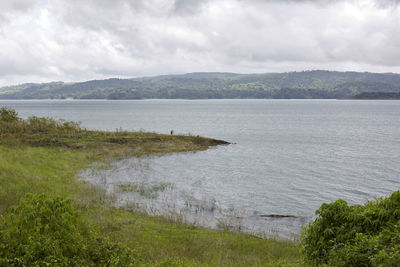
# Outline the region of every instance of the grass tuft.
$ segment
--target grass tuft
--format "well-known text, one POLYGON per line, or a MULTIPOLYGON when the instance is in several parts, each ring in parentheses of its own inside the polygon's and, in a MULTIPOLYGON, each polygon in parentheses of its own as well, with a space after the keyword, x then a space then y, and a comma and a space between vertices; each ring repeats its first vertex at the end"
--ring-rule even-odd
POLYGON ((158 196, 158 192, 162 192, 166 190, 167 189, 172 187, 172 184, 167 182, 161 182, 161 183, 153 185, 149 185, 144 183, 136 183, 122 184, 118 186, 118 191, 121 192, 129 192, 138 193, 143 197, 151 199, 159 197, 158 196))

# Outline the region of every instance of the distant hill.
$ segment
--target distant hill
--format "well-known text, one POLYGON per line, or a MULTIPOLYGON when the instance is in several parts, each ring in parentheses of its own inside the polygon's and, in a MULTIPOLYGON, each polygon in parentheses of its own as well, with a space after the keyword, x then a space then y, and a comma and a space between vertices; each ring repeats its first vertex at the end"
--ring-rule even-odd
POLYGON ((62 99, 66 98, 83 99, 149 99, 153 98, 170 99, 178 98, 185 99, 209 99, 232 98, 265 98, 288 99, 293 98, 298 99, 353 98, 364 93, 400 93, 400 74, 387 73, 343 72, 317 70, 298 72, 255 74, 245 74, 210 72, 191 73, 179 75, 167 75, 129 79, 115 79, 97 80, 75 83, 56 82, 39 84, 25 84, 0 88, 0 99, 62 99))

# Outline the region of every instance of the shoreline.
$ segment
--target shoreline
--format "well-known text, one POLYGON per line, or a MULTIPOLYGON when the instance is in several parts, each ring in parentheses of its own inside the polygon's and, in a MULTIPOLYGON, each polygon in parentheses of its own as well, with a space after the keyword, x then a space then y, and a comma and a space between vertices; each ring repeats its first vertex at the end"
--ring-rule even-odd
POLYGON ((258 264, 265 265, 275 262, 296 262, 300 256, 299 248, 297 243, 272 239, 261 239, 245 234, 204 228, 160 216, 151 217, 135 210, 125 210, 110 206, 112 200, 103 189, 78 180, 76 175, 95 161, 105 165, 112 160, 133 155, 137 156, 169 153, 171 152, 203 150, 226 141, 190 136, 176 136, 148 133, 140 133, 88 131, 73 127, 68 124, 56 124, 50 119, 43 121, 42 128, 37 128, 36 122, 18 119, 8 126, 18 130, 22 124, 28 132, 12 133, 0 132, 0 167, 2 171, 0 175, 0 199, 0 215, 8 216, 8 208, 15 205, 27 194, 44 194, 50 198, 56 197, 71 200, 74 207, 80 211, 87 224, 105 238, 137 251, 141 261, 152 265, 172 259, 177 260, 183 264, 209 265, 227 265, 246 266, 258 264), (40 130, 40 135, 34 132, 40 130))
POLYGON ((111 205, 128 210, 133 206, 139 211, 152 216, 161 216, 170 218, 179 213, 180 219, 189 224, 216 230, 225 230, 233 232, 248 234, 265 239, 272 238, 280 240, 298 242, 303 226, 312 221, 312 217, 283 214, 258 214, 254 215, 246 214, 242 210, 232 206, 229 210, 223 209, 216 195, 200 196, 193 196, 188 189, 169 179, 161 179, 155 178, 148 172, 159 158, 168 156, 169 154, 161 155, 148 155, 144 157, 130 157, 115 161, 106 166, 101 167, 100 163, 94 163, 94 166, 81 171, 79 175, 80 179, 105 190, 113 200, 111 205))

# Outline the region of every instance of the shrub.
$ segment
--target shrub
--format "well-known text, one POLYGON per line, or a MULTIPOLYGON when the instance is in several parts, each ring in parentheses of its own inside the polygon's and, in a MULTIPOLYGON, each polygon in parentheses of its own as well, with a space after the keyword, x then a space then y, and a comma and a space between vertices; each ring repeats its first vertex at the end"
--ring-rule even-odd
POLYGON ((21 121, 16 111, 12 109, 6 107, 2 107, 0 110, 0 134, 9 133, 15 133, 17 128, 19 128, 19 125, 21 121))
POLYGON ((3 122, 8 122, 6 123, 17 121, 19 120, 18 115, 18 113, 14 110, 6 107, 2 107, 0 110, 0 121, 3 122))
POLYGON ((23 123, 27 124, 25 128, 27 132, 32 133, 63 133, 76 131, 77 132, 81 131, 80 124, 81 123, 71 122, 67 122, 63 120, 55 120, 51 118, 31 116, 23 123))
POLYGON ((44 266, 48 265, 67 266, 128 266, 136 262, 137 256, 133 251, 126 247, 113 243, 107 239, 99 236, 85 221, 81 216, 80 212, 74 210, 73 206, 70 200, 66 200, 59 198, 50 198, 44 195, 34 195, 30 194, 21 200, 18 206, 10 208, 10 212, 0 221, 0 266, 8 265, 17 266, 44 266))
POLYGON ((51 118, 41 117, 32 116, 24 120, 18 117, 18 114, 15 110, 4 107, 0 109, 0 134, 42 134, 57 135, 61 134, 74 135, 84 130, 80 128, 80 123, 74 122, 70 122, 62 120, 56 120, 51 118))
POLYGON ((307 261, 314 264, 326 264, 329 266, 400 266, 400 191, 396 191, 390 197, 375 199, 375 201, 369 201, 364 205, 359 205, 349 206, 345 201, 340 199, 330 204, 323 204, 316 213, 319 216, 306 228, 302 238, 302 247, 304 255, 307 261))

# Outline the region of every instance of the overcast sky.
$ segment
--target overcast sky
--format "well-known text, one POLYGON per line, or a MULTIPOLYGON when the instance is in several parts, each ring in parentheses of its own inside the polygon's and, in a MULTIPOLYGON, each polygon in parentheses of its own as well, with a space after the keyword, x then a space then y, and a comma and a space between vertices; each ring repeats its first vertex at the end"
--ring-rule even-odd
POLYGON ((381 72, 400 72, 400 0, 196 0, 9 0, 0 2, 0 86, 27 82, 76 81, 114 77, 131 77, 203 71, 214 71, 248 73, 280 72, 318 69, 381 72))

